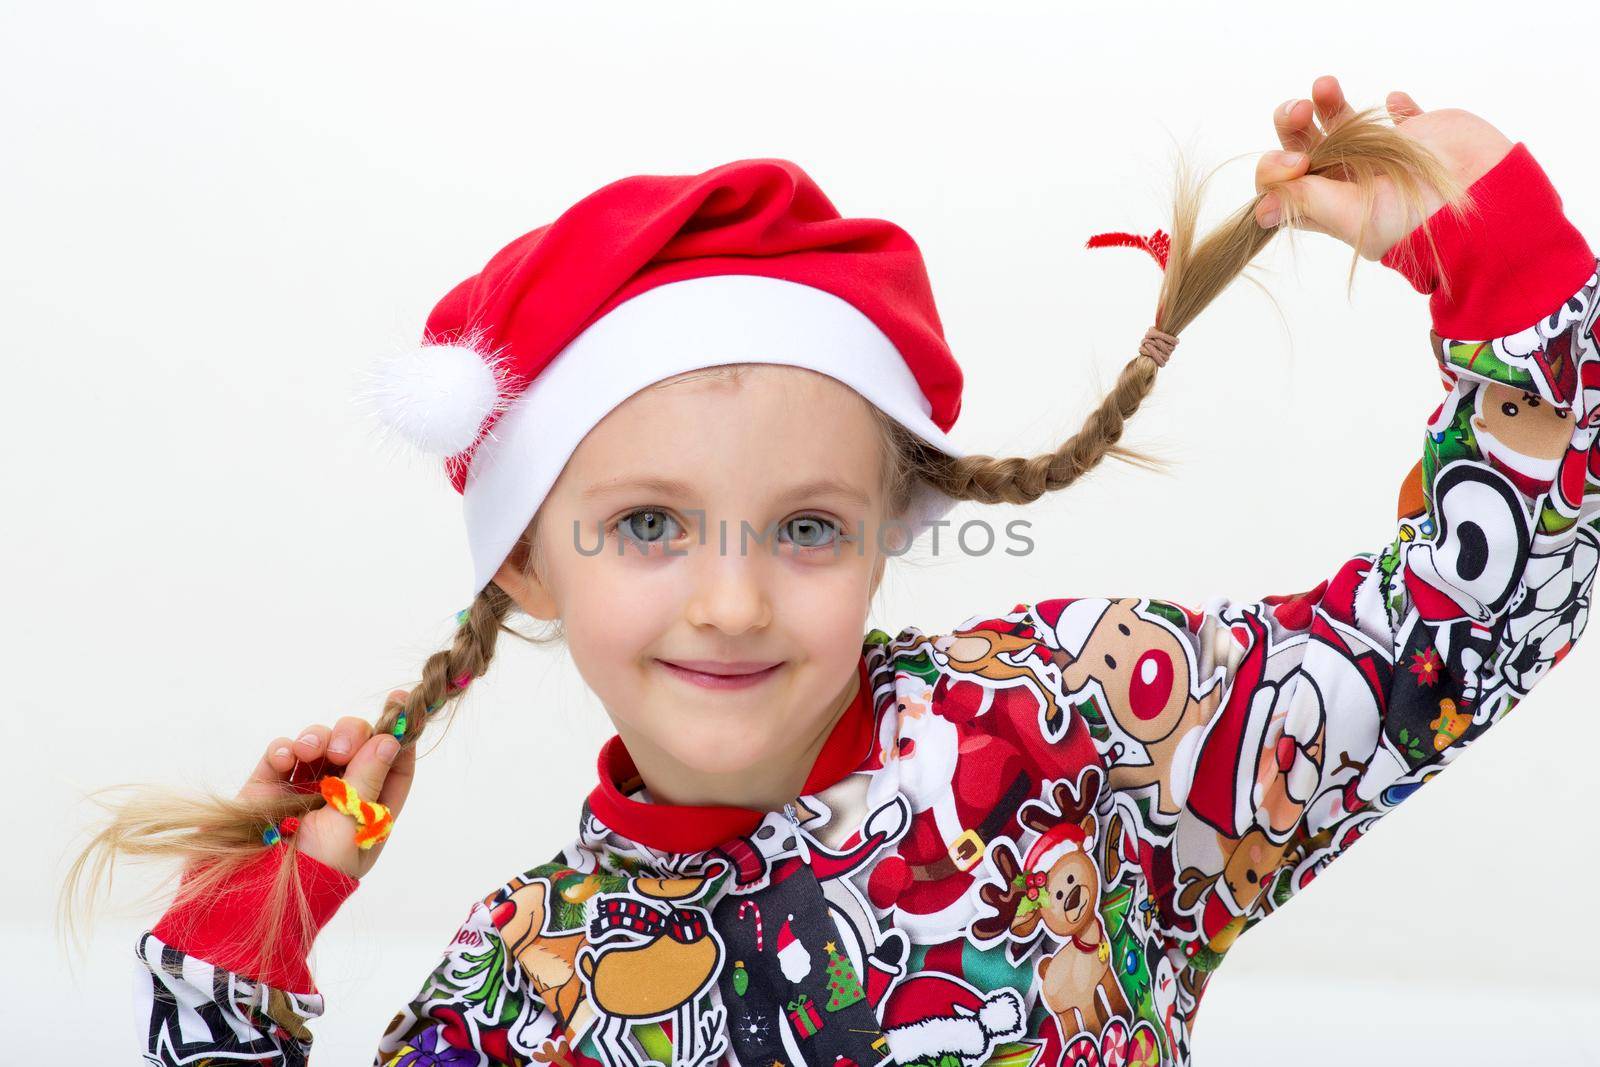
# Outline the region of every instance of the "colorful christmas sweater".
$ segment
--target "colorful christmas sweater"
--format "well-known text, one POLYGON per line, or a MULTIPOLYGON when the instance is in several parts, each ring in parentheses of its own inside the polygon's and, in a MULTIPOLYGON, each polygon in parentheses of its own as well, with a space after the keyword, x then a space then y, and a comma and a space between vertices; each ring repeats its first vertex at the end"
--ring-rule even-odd
MULTIPOLYGON (((857 695, 826 741, 800 795, 778 812, 652 803, 620 738, 606 743, 573 840, 473 903, 433 970, 377 1039, 373 1064, 397 1067, 542 1064, 557 1067, 980 1067, 1077 1067, 1187 1064, 1197 1010, 1209 981, 1237 937, 1291 900, 1380 820, 1499 722, 1569 650, 1585 625, 1597 564, 1600 404, 1596 259, 1525 144, 1472 186, 1483 211, 1461 222, 1440 212, 1433 220, 1451 292, 1440 289, 1419 227, 1382 260, 1430 298, 1430 346, 1445 394, 1428 419, 1419 461, 1403 483, 1393 541, 1350 558, 1306 591, 1244 603, 1218 597, 1197 608, 1159 597, 1050 597, 967 619, 947 633, 872 631, 863 643, 857 695)), ((227 942, 254 889, 187 929, 172 911, 137 941, 145 1056, 150 1064, 305 1064, 323 999, 301 964, 275 970, 237 956, 227 942)), ((314 905, 305 944, 357 883, 301 854, 298 863, 314 905)), ((251 876, 257 889, 285 849, 266 849, 251 876)))

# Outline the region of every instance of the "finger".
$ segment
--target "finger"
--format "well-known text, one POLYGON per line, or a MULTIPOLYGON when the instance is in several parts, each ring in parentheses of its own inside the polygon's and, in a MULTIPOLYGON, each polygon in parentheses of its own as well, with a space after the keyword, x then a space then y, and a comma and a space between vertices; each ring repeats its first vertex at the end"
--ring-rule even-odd
POLYGON ((1311 91, 1312 99, 1317 105, 1319 117, 1335 117, 1341 107, 1347 106, 1342 86, 1336 75, 1324 74, 1313 80, 1311 91))
POLYGON ((1323 135, 1312 122, 1313 108, 1310 100, 1301 98, 1287 101, 1274 112, 1274 124, 1277 135, 1284 149, 1290 151, 1308 151, 1322 140, 1323 135))
POLYGON ((372 723, 357 716, 344 716, 336 724, 329 742, 328 751, 329 758, 338 765, 347 764, 354 754, 372 733, 372 723))
POLYGON ((1331 131, 1343 122, 1354 116, 1355 112, 1346 100, 1338 79, 1331 75, 1325 75, 1315 80, 1312 89, 1312 99, 1324 131, 1331 131))
MULTIPOLYGON (((1350 183, 1317 175, 1308 174, 1275 187, 1263 200, 1263 205, 1271 199, 1280 208, 1281 220, 1294 214, 1294 228, 1322 233, 1352 242, 1359 229, 1362 208, 1359 195, 1350 183)), ((1260 204, 1258 206, 1258 222, 1262 221, 1260 204)))
POLYGON ((1408 118, 1423 114, 1422 110, 1410 95, 1402 91, 1395 91, 1390 93, 1386 99, 1386 105, 1391 118, 1398 124, 1408 118))
POLYGON ((289 738, 280 736, 268 744, 264 753, 246 781, 239 795, 244 796, 259 791, 270 791, 282 785, 295 763, 292 747, 293 742, 289 738))
POLYGON ((313 724, 305 729, 293 744, 294 755, 301 763, 308 763, 322 756, 331 735, 330 728, 321 724, 313 724))
MULTIPOLYGON (((398 819, 410 789, 414 775, 415 757, 415 748, 402 746, 390 766, 377 800, 388 808, 392 819, 398 819)), ((387 842, 386 838, 374 844, 370 850, 370 860, 375 863, 387 842)))
POLYGON ((397 818, 404 805, 413 783, 416 758, 415 746, 403 746, 389 766, 387 775, 378 798, 397 818))
POLYGON ((1306 154, 1297 152, 1269 151, 1261 155, 1258 159, 1255 174, 1255 187, 1258 194, 1266 192, 1270 183, 1292 180, 1305 174, 1308 164, 1306 154))
POLYGON ((288 737, 280 736, 269 743, 256 769, 251 776, 250 781, 271 784, 281 783, 293 767, 295 760, 292 748, 293 743, 288 737))
POLYGON ((356 753, 343 777, 364 800, 378 801, 391 765, 399 748, 399 743, 391 734, 381 733, 369 739, 356 753))

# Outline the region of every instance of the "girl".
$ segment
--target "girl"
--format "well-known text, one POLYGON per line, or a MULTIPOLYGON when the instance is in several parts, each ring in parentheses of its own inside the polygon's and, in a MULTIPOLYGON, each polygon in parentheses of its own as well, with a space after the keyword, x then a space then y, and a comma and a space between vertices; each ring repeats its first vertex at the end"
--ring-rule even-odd
POLYGON ((1260 158, 1253 201, 1197 239, 1198 187, 1181 180, 1171 235, 1102 235, 1090 243, 1144 247, 1165 269, 1154 327, 1086 427, 1051 454, 1027 460, 964 455, 946 435, 959 411, 962 375, 946 347, 916 244, 892 223, 840 216, 809 176, 784 159, 740 160, 694 176, 634 176, 606 186, 504 249, 433 309, 420 352, 390 366, 374 392, 391 427, 438 454, 463 498, 476 580, 452 647, 429 658, 417 688, 393 692, 375 725, 352 717, 272 742, 238 797, 129 803, 72 869, 69 892, 96 848, 190 858, 176 902, 136 946, 149 1063, 305 1063, 323 1002, 303 962, 315 936, 376 861, 410 788, 416 740, 439 710, 483 674, 514 611, 552 622, 616 725, 572 841, 484 896, 378 1041, 374 1063, 398 1066, 541 1063, 567 1066, 1188 1064, 1192 1025, 1208 980, 1239 935, 1292 898, 1389 811, 1503 717, 1569 649, 1583 628, 1597 559, 1594 437, 1600 418, 1596 259, 1528 149, 1462 110, 1421 111, 1405 93, 1358 115, 1327 76, 1273 118, 1284 149, 1260 158), (1395 539, 1297 594, 1192 607, 1159 598, 1054 598, 976 614, 949 633, 861 631, 886 561, 959 500, 1023 503, 1070 484, 1107 455, 1142 460, 1117 442, 1180 333, 1282 227, 1326 232, 1432 295, 1430 345, 1446 389, 1403 490, 1395 539))

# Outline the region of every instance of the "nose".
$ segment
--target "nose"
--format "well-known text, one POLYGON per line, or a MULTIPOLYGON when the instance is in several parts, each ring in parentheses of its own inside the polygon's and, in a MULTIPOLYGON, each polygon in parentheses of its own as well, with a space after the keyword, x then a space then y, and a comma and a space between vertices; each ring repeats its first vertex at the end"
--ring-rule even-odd
POLYGON ((706 549, 698 552, 691 594, 686 607, 686 620, 696 627, 713 627, 729 635, 736 635, 769 625, 773 618, 767 570, 759 553, 744 554, 731 547, 726 553, 709 544, 706 549))

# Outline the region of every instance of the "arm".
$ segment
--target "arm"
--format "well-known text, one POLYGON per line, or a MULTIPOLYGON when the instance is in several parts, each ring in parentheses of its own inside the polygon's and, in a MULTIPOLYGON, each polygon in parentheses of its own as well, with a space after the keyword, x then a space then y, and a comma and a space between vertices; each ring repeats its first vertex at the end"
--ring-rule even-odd
MULTIPOLYGON (((360 848, 347 815, 326 803, 303 815, 293 842, 262 847, 203 898, 194 895, 170 907, 153 929, 142 934, 136 946, 136 1005, 141 1019, 143 1056, 151 1064, 212 1062, 214 1058, 269 1064, 305 1064, 312 1046, 308 1023, 323 1012, 323 1001, 304 962, 314 940, 384 850, 384 839, 360 848), (305 899, 303 913, 290 901, 285 927, 274 931, 264 959, 259 957, 258 917, 267 912, 280 876, 305 899), (294 871, 284 872, 285 857, 293 854, 294 871)), ((311 723, 297 740, 274 738, 238 794, 240 800, 273 799, 291 793, 315 792, 323 775, 343 767, 343 778, 363 797, 374 797, 398 818, 414 775, 415 749, 397 745, 387 729, 375 733, 373 723, 348 715, 333 728, 311 723)), ((410 694, 401 688, 388 694, 392 707, 410 694)), ((192 866, 183 876, 186 886, 195 870, 192 866)), ((204 852, 197 863, 214 862, 204 852)))
POLYGON ((1174 837, 1196 860, 1175 862, 1167 908, 1197 923, 1199 936, 1216 951, 1305 886, 1391 810, 1498 722, 1568 651, 1584 627, 1597 558, 1594 435, 1600 416, 1600 358, 1595 338, 1597 279, 1595 254, 1562 214, 1560 198, 1524 144, 1519 143, 1473 186, 1483 214, 1465 220, 1437 213, 1432 220, 1453 292, 1448 300, 1428 270, 1420 227, 1382 258, 1430 298, 1430 347, 1440 366, 1447 395, 1429 420, 1420 461, 1402 487, 1396 537, 1379 553, 1357 555, 1311 593, 1273 605, 1219 609, 1234 634, 1218 712, 1172 779, 1186 795, 1174 837), (1210 833, 1216 833, 1218 855, 1206 863, 1210 833))
MULTIPOLYGON (((1595 330, 1600 287, 1594 254, 1565 219, 1543 173, 1521 145, 1471 187, 1485 210, 1469 227, 1439 226, 1438 239, 1457 300, 1446 302, 1424 272, 1403 271, 1432 300, 1433 344, 1447 393, 1428 421, 1421 458, 1402 488, 1396 535, 1380 551, 1356 554, 1308 591, 1241 604, 1215 597, 1199 610, 1157 599, 1050 599, 965 621, 940 643, 954 670, 985 679, 987 712, 1037 767, 1038 792, 1016 815, 1013 840, 997 839, 986 847, 985 912, 972 932, 1028 944, 1047 926, 1053 935, 1030 974, 1031 987, 1056 1018, 1062 1041, 1088 1041, 1114 1015, 1125 1039, 1182 1046, 1207 981, 1239 935, 1301 891, 1385 815, 1477 741, 1565 656, 1584 629, 1599 555, 1600 357, 1595 330)), ((1408 249, 1384 260, 1400 270, 1408 249)))
POLYGON ((150 1064, 191 1064, 212 1056, 234 1059, 249 1055, 262 1064, 304 1064, 313 1040, 307 1024, 322 1014, 325 1005, 303 961, 316 936, 360 882, 302 852, 296 852, 297 873, 311 909, 311 922, 299 930, 285 932, 286 949, 279 963, 269 964, 241 955, 239 947, 288 850, 277 845, 263 849, 261 857, 234 876, 224 897, 214 905, 173 906, 152 929, 140 935, 136 947, 136 1009, 144 1029, 141 1052, 150 1064))
MULTIPOLYGON (((313 1039, 308 1026, 326 1007, 300 956, 275 967, 238 955, 231 947, 262 900, 285 850, 275 846, 233 880, 224 905, 209 909, 170 909, 153 930, 142 934, 137 945, 139 1015, 148 1022, 142 1051, 148 1064, 177 1065, 208 1061, 208 1057, 261 1064, 302 1065, 308 1063, 313 1039)), ((416 995, 393 1016, 379 1042, 372 1062, 381 1067, 420 1067, 424 1064, 452 1064, 451 1051, 467 1054, 460 1062, 477 1064, 480 1052, 493 1064, 520 1067, 565 1049, 554 1018, 518 970, 501 927, 517 932, 517 915, 527 913, 527 897, 505 888, 474 904, 416 995)), ((298 942, 309 948, 317 933, 359 882, 299 852, 297 869, 315 917, 298 942)))
POLYGON ((1199 610, 1149 599, 1043 601, 1006 617, 1048 647, 1056 674, 1046 671, 1061 712, 1040 717, 1047 741, 1067 743, 1086 729, 1107 768, 1105 881, 1109 887, 1128 872, 1149 889, 1160 927, 1207 970, 1245 929, 1298 892, 1391 810, 1499 720, 1566 654, 1583 629, 1596 568, 1597 451, 1591 446, 1600 422, 1600 355, 1596 346, 1597 277, 1594 253, 1566 219, 1543 171, 1521 143, 1472 186, 1484 212, 1463 222, 1437 213, 1431 221, 1454 289, 1447 301, 1424 270, 1420 227, 1382 258, 1431 298, 1432 344, 1447 392, 1426 426, 1421 459, 1402 488, 1396 537, 1379 552, 1357 554, 1308 592, 1240 604, 1218 597, 1199 610))

